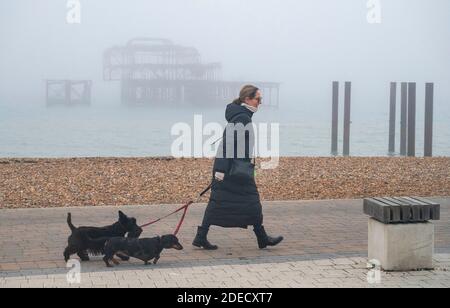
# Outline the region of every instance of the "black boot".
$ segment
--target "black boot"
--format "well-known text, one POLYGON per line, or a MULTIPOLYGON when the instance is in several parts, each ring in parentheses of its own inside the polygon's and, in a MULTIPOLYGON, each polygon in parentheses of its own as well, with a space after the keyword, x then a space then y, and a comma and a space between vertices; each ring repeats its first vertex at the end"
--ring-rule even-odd
POLYGON ((219 246, 213 245, 207 240, 207 234, 209 230, 210 229, 199 226, 198 229, 196 236, 192 244, 194 246, 206 249, 207 250, 216 250, 218 247, 219 246))
POLYGON ((274 246, 278 244, 283 240, 283 236, 279 236, 274 238, 267 235, 263 226, 259 226, 261 227, 254 227, 254 231, 257 237, 258 245, 260 249, 266 248, 268 246, 274 246))

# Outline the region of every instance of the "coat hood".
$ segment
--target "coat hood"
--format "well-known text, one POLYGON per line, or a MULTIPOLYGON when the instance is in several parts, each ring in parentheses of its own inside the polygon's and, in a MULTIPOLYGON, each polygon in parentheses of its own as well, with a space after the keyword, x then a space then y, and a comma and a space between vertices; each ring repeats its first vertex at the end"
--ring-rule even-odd
POLYGON ((231 103, 226 107, 225 117, 228 122, 239 114, 243 114, 248 115, 251 119, 253 115, 253 113, 252 112, 243 106, 239 105, 235 103, 231 103))

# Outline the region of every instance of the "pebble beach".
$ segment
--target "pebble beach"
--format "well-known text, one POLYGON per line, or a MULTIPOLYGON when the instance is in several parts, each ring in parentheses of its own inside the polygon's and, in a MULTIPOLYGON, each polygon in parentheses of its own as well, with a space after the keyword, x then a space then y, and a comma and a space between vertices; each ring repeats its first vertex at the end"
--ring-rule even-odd
MULTIPOLYGON (((51 207, 121 205, 167 204, 181 203, 193 198, 207 186, 211 180, 213 159, 135 158, 91 158, 41 159, 0 159, 0 208, 32 208, 51 207)), ((380 196, 450 196, 450 157, 420 158, 400 157, 290 157, 280 159, 278 168, 270 170, 257 169, 257 184, 263 201, 340 199, 349 199, 380 196)), ((208 194, 201 200, 206 203, 208 194)))

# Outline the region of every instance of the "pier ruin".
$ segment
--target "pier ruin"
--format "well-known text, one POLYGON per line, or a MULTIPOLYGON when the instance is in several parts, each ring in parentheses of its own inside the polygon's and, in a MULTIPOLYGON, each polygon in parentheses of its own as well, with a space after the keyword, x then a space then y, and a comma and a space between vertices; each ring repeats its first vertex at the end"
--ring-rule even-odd
POLYGON ((242 86, 246 84, 254 84, 260 88, 264 99, 264 106, 279 107, 279 82, 225 81, 221 79, 222 69, 221 63, 202 63, 199 51, 195 48, 178 45, 167 39, 151 38, 137 38, 131 40, 124 46, 115 46, 106 50, 103 57, 104 65, 103 77, 105 81, 119 81, 121 85, 121 103, 127 105, 151 105, 155 104, 174 105, 186 104, 201 105, 218 105, 228 103, 237 97, 242 86))
POLYGON ((63 105, 64 106, 85 105, 87 106, 91 104, 91 99, 92 81, 88 80, 46 80, 46 102, 47 106, 63 105))

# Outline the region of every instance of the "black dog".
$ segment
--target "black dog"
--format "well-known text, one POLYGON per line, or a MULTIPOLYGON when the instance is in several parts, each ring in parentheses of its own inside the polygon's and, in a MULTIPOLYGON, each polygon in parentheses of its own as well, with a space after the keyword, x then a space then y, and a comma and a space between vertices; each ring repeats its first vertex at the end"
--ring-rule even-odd
MULTIPOLYGON (((64 252, 64 256, 66 263, 70 258, 70 256, 76 253, 82 261, 89 261, 89 257, 88 253, 95 255, 102 255, 104 252, 104 245, 107 239, 114 237, 124 237, 127 232, 129 238, 138 238, 141 234, 143 230, 136 223, 136 219, 127 217, 123 212, 119 211, 119 218, 117 222, 112 225, 104 227, 76 227, 72 224, 71 217, 71 213, 68 213, 67 222, 72 232, 72 233, 68 239, 68 246, 64 252), (94 241, 91 239, 99 239, 104 237, 104 241, 94 241)), ((123 260, 127 260, 130 258, 121 256, 123 260)))
POLYGON ((178 250, 182 250, 183 246, 179 243, 178 238, 174 235, 163 235, 165 236, 144 239, 126 238, 112 238, 106 241, 104 248, 105 255, 103 259, 107 267, 114 267, 108 262, 111 261, 116 264, 118 264, 113 255, 133 257, 142 260, 147 265, 150 260, 154 259, 153 264, 156 264, 160 258, 160 255, 163 249, 168 249, 172 248, 178 250))

